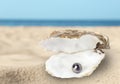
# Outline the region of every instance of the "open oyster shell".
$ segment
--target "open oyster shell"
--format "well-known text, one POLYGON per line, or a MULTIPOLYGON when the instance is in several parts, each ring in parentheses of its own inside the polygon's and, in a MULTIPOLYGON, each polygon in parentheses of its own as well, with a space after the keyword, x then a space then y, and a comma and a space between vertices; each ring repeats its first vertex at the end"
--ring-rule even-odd
POLYGON ((75 30, 65 30, 61 31, 55 31, 51 33, 50 37, 42 42, 42 44, 46 49, 58 52, 65 52, 69 53, 82 51, 86 50, 97 49, 106 49, 110 48, 109 45, 109 40, 107 36, 99 34, 92 32, 81 31, 75 30))
POLYGON ((61 78, 80 78, 86 76, 88 76, 93 73, 93 72, 98 66, 102 60, 104 58, 105 54, 99 50, 90 50, 86 51, 73 54, 60 53, 56 55, 51 56, 46 62, 46 71, 53 76, 61 78), (75 63, 78 64, 82 65, 81 66, 77 65, 73 66, 75 63))
POLYGON ((110 48, 109 44, 109 40, 107 36, 92 32, 81 31, 75 30, 65 30, 61 31, 55 31, 51 33, 50 37, 42 42, 42 45, 48 50, 59 52, 58 54, 52 56, 47 60, 45 64, 46 70, 47 72, 53 76, 61 78, 80 78, 82 77, 91 75, 93 72, 98 66, 101 62, 105 56, 104 51, 103 53, 102 49, 108 49, 110 48))

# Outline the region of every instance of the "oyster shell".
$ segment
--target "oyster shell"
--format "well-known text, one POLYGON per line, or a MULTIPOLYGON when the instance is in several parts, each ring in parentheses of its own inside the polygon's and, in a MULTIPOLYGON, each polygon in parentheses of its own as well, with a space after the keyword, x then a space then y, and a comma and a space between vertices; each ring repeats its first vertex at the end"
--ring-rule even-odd
POLYGON ((107 36, 99 34, 92 32, 81 31, 75 30, 66 30, 62 31, 55 31, 51 33, 50 38, 47 39, 42 42, 42 44, 47 50, 51 50, 57 52, 65 52, 69 53, 82 51, 86 50, 97 49, 106 49, 110 48, 109 45, 109 40, 107 36))
POLYGON ((53 76, 61 78, 80 78, 82 77, 91 75, 93 72, 98 66, 105 56, 105 54, 99 50, 90 50, 86 51, 73 54, 60 53, 56 55, 51 56, 46 62, 46 71, 53 76), (73 68, 78 71, 76 72, 78 73, 74 72, 73 68), (78 66, 75 66, 73 67, 74 64, 78 66), (79 63, 81 66, 77 65, 79 63), (75 64, 76 62, 77 64, 75 64))
POLYGON ((91 75, 93 72, 98 66, 101 62, 105 56, 104 51, 103 53, 102 49, 108 49, 110 48, 109 44, 109 40, 107 36, 92 32, 81 31, 75 30, 66 30, 62 31, 56 31, 52 32, 49 38, 43 41, 42 40, 42 45, 48 50, 54 51, 59 53, 57 54, 52 56, 47 60, 45 64, 46 70, 47 72, 53 76, 61 78, 80 78, 82 77, 91 75))

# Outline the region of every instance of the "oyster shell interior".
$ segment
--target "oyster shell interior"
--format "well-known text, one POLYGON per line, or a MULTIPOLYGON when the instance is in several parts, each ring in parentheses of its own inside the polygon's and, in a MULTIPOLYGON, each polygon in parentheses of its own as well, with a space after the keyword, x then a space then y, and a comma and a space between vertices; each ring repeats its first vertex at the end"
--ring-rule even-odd
POLYGON ((81 52, 74 54, 72 54, 60 53, 56 55, 54 55, 47 60, 46 65, 46 71, 53 76, 61 78, 78 78, 86 76, 89 76, 98 66, 103 58, 104 58, 105 54, 98 50, 97 51, 96 53, 94 50, 90 50, 88 51, 81 52), (78 73, 77 73, 72 70, 74 68, 72 67, 74 63, 79 63, 81 66, 81 71, 78 73))

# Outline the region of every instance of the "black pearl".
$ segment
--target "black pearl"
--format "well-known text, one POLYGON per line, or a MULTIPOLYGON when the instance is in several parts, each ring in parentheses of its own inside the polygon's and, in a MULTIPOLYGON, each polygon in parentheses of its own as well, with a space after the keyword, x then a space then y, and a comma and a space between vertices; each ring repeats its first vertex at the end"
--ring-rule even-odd
POLYGON ((80 63, 74 63, 72 66, 72 71, 75 73, 80 73, 82 71, 82 67, 80 63))

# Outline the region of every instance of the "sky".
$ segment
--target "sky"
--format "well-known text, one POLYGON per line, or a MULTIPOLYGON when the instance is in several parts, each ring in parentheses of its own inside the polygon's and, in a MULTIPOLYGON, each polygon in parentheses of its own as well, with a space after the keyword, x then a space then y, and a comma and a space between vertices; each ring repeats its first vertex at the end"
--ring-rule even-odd
POLYGON ((120 0, 0 0, 0 19, 25 19, 42 20, 120 20, 120 0))

